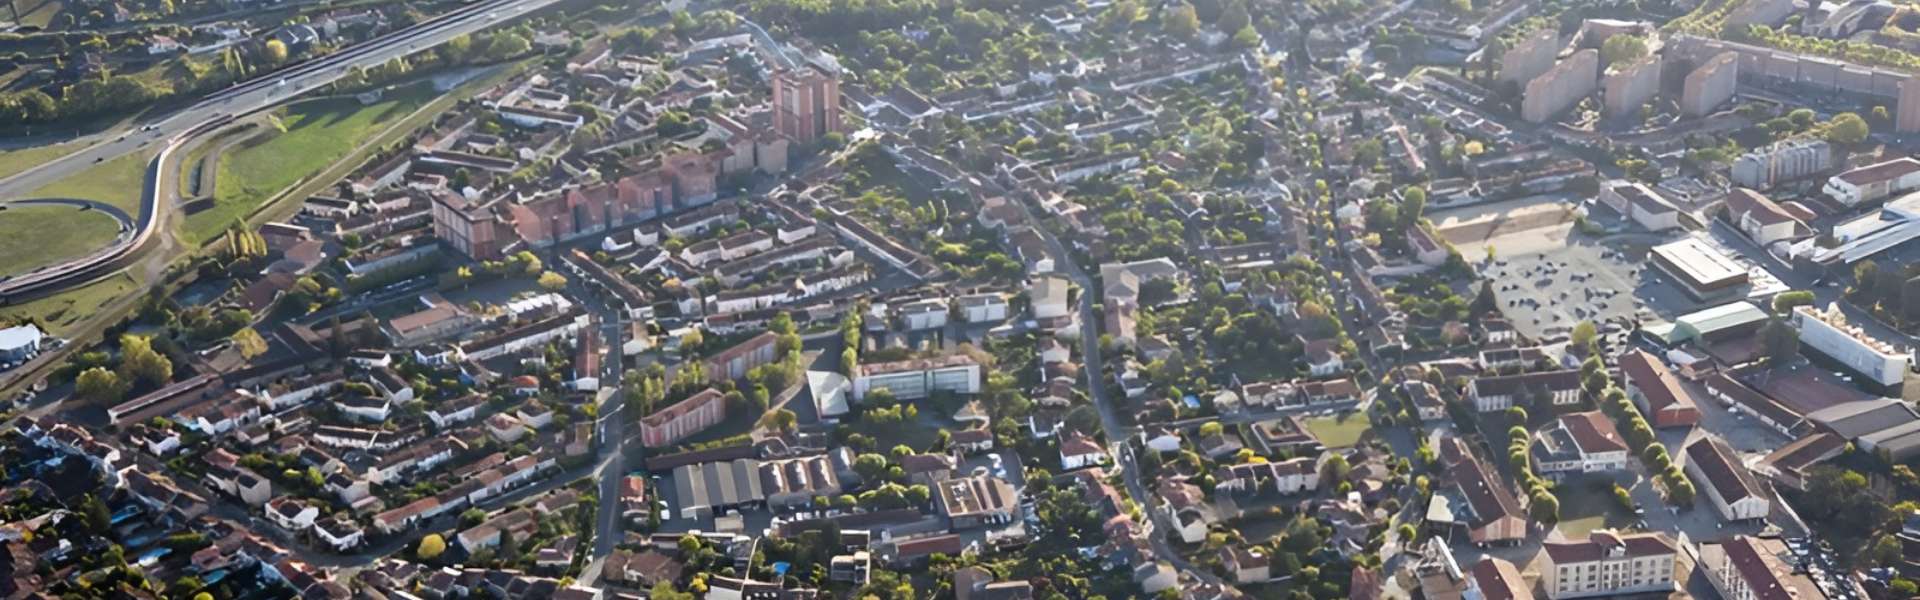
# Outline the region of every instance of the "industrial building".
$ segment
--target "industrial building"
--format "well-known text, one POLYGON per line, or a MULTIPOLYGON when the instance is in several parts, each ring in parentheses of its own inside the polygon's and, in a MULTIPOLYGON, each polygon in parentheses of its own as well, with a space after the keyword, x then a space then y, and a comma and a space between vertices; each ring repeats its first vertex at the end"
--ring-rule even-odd
POLYGON ((1598 78, 1599 56, 1597 51, 1589 49, 1577 51, 1525 85, 1521 110, 1522 118, 1532 123, 1541 123, 1566 110, 1595 91, 1598 78))
POLYGON ((1686 76, 1679 105, 1683 115, 1697 117, 1709 114, 1718 106, 1732 98, 1737 88, 1739 68, 1739 56, 1732 52, 1724 52, 1711 58, 1686 76))
POLYGON ((1706 433, 1688 442, 1683 451, 1686 457, 1684 470, 1693 481, 1701 496, 1707 499, 1721 517, 1728 521, 1743 521, 1765 518, 1770 511, 1771 503, 1750 469, 1745 466, 1724 441, 1706 433))
MULTIPOLYGON (((1829 144, 1822 140, 1808 138, 1778 143, 1744 153, 1735 160, 1731 172, 1731 179, 1738 185, 1759 190, 1766 190, 1782 183, 1818 174, 1833 168, 1832 150, 1829 144)), ((1915 112, 1920 114, 1920 102, 1915 103, 1915 112)))
POLYGON ((1914 360, 1911 349, 1900 349, 1888 343, 1870 337, 1858 326, 1851 323, 1835 304, 1822 309, 1808 306, 1794 307, 1793 323, 1800 329, 1800 339, 1804 347, 1818 352, 1879 385, 1891 388, 1902 384, 1914 360))
POLYGON ((1805 419, 1821 428, 1853 443, 1859 448, 1876 454, 1890 462, 1903 462, 1920 454, 1920 416, 1913 407, 1900 400, 1892 398, 1851 401, 1808 413, 1805 419))
POLYGON ((1815 243, 1817 237, 1797 241, 1791 246, 1790 255, 1797 260, 1806 260, 1829 266, 1845 266, 1873 256, 1904 244, 1920 236, 1920 193, 1912 193, 1887 202, 1879 211, 1869 212, 1833 225, 1828 234, 1838 245, 1824 246, 1815 243))
POLYGON ((1920 161, 1910 157, 1903 157, 1845 171, 1830 178, 1822 191, 1841 204, 1850 207, 1920 188, 1920 161))
POLYGON ((1615 180, 1603 185, 1598 199, 1621 215, 1652 231, 1662 231, 1680 228, 1679 209, 1660 194, 1640 183, 1623 180, 1615 180))
POLYGON ((1748 270, 1719 250, 1696 238, 1690 237, 1655 247, 1650 250, 1650 257, 1657 268, 1675 279, 1675 284, 1697 301, 1730 296, 1751 279, 1748 270))
POLYGON ((1771 317, 1766 311, 1748 301, 1738 301, 1712 307, 1676 317, 1672 323, 1645 327, 1643 331, 1671 346, 1689 343, 1705 345, 1721 340, 1742 337, 1754 332, 1771 317))
POLYGON ((1689 392, 1660 359, 1642 350, 1634 349, 1621 356, 1618 363, 1627 395, 1632 399, 1655 428, 1690 427, 1699 422, 1699 412, 1696 403, 1689 392))

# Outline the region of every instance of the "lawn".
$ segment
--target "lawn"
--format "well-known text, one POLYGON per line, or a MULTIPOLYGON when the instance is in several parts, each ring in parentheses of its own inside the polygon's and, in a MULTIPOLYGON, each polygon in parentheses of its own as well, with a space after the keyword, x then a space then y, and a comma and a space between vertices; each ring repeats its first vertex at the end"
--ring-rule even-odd
POLYGON ((66 335, 76 325, 110 303, 128 294, 136 292, 141 286, 125 272, 84 286, 19 304, 0 307, 0 314, 33 318, 57 335, 66 335))
POLYGON ((192 244, 206 239, 245 217, 280 192, 320 172, 354 151, 356 147, 377 135, 383 128, 413 112, 439 95, 425 83, 391 91, 380 101, 366 106, 350 98, 316 100, 291 107, 278 116, 286 130, 259 143, 231 148, 220 157, 214 207, 188 216, 184 237, 192 244))
POLYGON ((1613 481, 1610 477, 1572 478, 1556 488, 1555 495, 1560 503, 1560 521, 1556 528, 1569 538, 1584 539, 1587 533, 1597 529, 1630 527, 1635 520, 1633 516, 1617 504, 1611 488, 1613 481))
POLYGON ((1327 448, 1346 448, 1354 446, 1366 432, 1370 430, 1370 424, 1365 414, 1355 411, 1336 416, 1313 418, 1305 421, 1306 428, 1327 448))
POLYGON ((77 257, 100 248, 118 232, 118 223, 113 218, 96 211, 83 211, 67 206, 29 206, 15 206, 0 213, 0 275, 22 274, 64 260, 77 257))
POLYGON ((113 205, 124 210, 131 216, 141 214, 140 202, 145 184, 146 168, 150 159, 144 152, 123 156, 91 167, 77 174, 35 190, 26 196, 33 198, 72 198, 94 200, 113 205))

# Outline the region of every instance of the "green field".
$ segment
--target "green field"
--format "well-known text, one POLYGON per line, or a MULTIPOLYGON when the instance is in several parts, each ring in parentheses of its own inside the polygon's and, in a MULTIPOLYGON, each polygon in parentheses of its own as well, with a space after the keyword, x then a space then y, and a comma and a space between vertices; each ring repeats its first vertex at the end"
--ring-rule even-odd
POLYGON ((383 129, 439 96, 427 83, 388 92, 381 101, 366 106, 350 98, 326 99, 303 103, 283 111, 279 117, 286 130, 259 143, 231 148, 220 157, 215 206, 187 217, 183 239, 195 245, 241 220, 278 193, 317 174, 378 134, 383 129))
POLYGON ((1365 433, 1370 430, 1370 425, 1365 414, 1355 412, 1336 416, 1307 419, 1304 426, 1327 448, 1346 448, 1354 446, 1365 433))
POLYGON ((68 206, 16 206, 0 212, 0 275, 20 274, 67 259, 74 258, 99 249, 118 232, 118 224, 113 218, 96 211, 82 211, 68 206))
POLYGON ((20 11, 19 24, 44 28, 48 26, 65 6, 61 0, 21 0, 17 6, 20 11))
POLYGON ((78 174, 40 188, 28 194, 28 198, 74 198, 100 201, 120 208, 130 215, 140 215, 140 203, 145 183, 146 168, 150 158, 143 153, 131 154, 93 166, 78 174))
POLYGON ((1611 479, 1595 477, 1578 479, 1566 482, 1555 489, 1555 496, 1560 502, 1560 520, 1556 527, 1562 534, 1574 539, 1584 539, 1587 533, 1597 529, 1630 527, 1635 520, 1632 514, 1619 506, 1611 490, 1611 479))
POLYGON ((67 335, 73 327, 105 306, 121 297, 139 290, 141 286, 129 275, 121 273, 88 285, 16 305, 0 306, 0 315, 18 316, 35 319, 56 335, 67 335))

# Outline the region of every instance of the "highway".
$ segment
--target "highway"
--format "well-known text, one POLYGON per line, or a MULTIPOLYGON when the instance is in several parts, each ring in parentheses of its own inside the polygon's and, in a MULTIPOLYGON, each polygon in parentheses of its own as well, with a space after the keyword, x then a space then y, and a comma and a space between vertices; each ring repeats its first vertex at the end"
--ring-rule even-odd
POLYGON ((489 0, 467 5, 446 14, 385 35, 218 91, 190 106, 146 122, 129 132, 109 132, 82 139, 88 147, 0 180, 0 199, 24 199, 30 192, 81 173, 92 166, 159 145, 159 150, 149 164, 135 234, 86 257, 0 282, 0 298, 42 293, 69 287, 119 269, 153 238, 154 231, 162 231, 176 190, 168 165, 172 152, 242 116, 265 110, 335 81, 353 68, 369 68, 399 57, 431 48, 459 36, 470 34, 551 4, 559 0, 489 0))

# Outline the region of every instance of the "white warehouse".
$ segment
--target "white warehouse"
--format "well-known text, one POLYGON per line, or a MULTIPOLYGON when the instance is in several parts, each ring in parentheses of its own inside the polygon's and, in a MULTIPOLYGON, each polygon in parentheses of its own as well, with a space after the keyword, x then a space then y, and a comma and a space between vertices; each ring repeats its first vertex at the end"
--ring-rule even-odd
POLYGON ((1823 310, 1803 305, 1794 309, 1794 322, 1800 331, 1800 340, 1807 347, 1835 360, 1882 386, 1896 386, 1903 383, 1912 361, 1912 353, 1868 336, 1857 326, 1849 323, 1837 306, 1831 305, 1823 310))

